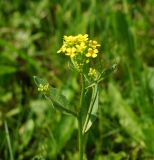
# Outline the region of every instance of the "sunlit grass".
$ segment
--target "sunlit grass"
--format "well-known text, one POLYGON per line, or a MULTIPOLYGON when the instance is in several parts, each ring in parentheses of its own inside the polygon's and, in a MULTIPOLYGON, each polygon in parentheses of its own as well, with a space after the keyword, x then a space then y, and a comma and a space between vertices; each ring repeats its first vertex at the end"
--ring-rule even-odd
POLYGON ((10 159, 10 150, 8 146, 8 135, 6 132, 4 122, 7 122, 10 143, 13 157, 17 160, 38 158, 39 159, 77 159, 77 149, 74 144, 77 138, 77 125, 73 119, 60 114, 54 110, 49 103, 39 98, 33 80, 33 75, 45 76, 49 81, 52 86, 58 88, 76 108, 79 100, 78 96, 80 93, 80 81, 70 65, 67 62, 67 58, 60 56, 56 53, 61 45, 61 37, 64 35, 75 35, 79 33, 87 33, 92 39, 96 39, 101 42, 102 58, 104 62, 98 62, 105 67, 109 67, 110 62, 114 59, 113 63, 118 62, 117 70, 114 75, 105 79, 101 86, 99 102, 99 117, 89 133, 85 152, 88 159, 97 160, 108 159, 154 159, 154 130, 153 121, 154 113, 153 109, 154 103, 154 74, 153 27, 154 4, 153 0, 142 1, 130 1, 124 0, 116 1, 112 0, 106 1, 99 1, 95 0, 85 1, 53 1, 48 0, 30 1, 22 1, 14 0, 13 2, 5 1, 0 1, 0 159, 10 159))

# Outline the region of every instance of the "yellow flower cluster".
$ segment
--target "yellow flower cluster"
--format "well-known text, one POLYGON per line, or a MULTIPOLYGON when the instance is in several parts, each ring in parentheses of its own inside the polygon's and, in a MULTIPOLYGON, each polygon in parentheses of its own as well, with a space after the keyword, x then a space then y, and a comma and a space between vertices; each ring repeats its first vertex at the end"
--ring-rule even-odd
POLYGON ((75 36, 64 36, 63 40, 63 44, 59 51, 56 53, 62 53, 67 56, 69 56, 73 65, 77 70, 78 72, 83 73, 89 77, 90 79, 94 79, 97 77, 97 73, 98 73, 94 67, 90 68, 95 64, 95 59, 98 55, 99 52, 98 47, 100 47, 100 43, 99 45, 98 42, 94 40, 91 40, 89 39, 87 34, 81 35, 83 34, 79 34, 75 36))
POLYGON ((96 48, 100 46, 101 45, 97 43, 97 41, 90 40, 88 39, 88 35, 86 34, 84 35, 80 34, 76 36, 64 36, 64 41, 62 46, 58 52, 58 53, 62 53, 61 52, 68 56, 72 57, 71 58, 76 56, 79 55, 85 55, 85 57, 90 58, 92 57, 93 58, 97 57, 98 49, 96 48))
POLYGON ((43 92, 47 92, 49 88, 49 84, 44 84, 46 85, 40 84, 38 88, 38 91, 43 92))
POLYGON ((97 75, 97 73, 95 69, 94 68, 90 68, 89 71, 88 76, 92 77, 96 77, 97 75))

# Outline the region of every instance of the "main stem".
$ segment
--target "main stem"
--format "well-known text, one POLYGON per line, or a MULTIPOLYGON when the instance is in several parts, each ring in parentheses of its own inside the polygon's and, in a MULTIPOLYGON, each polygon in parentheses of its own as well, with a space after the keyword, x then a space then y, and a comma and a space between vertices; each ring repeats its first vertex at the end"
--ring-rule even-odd
POLYGON ((82 128, 82 124, 80 120, 78 118, 78 130, 79 134, 78 132, 79 136, 78 134, 79 146, 79 160, 83 160, 83 141, 82 128))
POLYGON ((79 160, 83 160, 83 141, 82 126, 82 112, 81 114, 82 110, 81 112, 83 105, 84 96, 85 90, 85 84, 84 77, 85 76, 81 75, 82 81, 82 87, 80 101, 80 109, 78 117, 78 132, 79 146, 79 160))

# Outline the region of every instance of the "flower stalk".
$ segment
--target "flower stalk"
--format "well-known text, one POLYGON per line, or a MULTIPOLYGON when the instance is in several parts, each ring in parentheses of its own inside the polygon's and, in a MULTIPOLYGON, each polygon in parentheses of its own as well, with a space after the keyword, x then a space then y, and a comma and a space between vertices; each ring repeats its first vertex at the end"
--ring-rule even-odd
POLYGON ((85 91, 85 82, 83 74, 81 76, 82 83, 82 87, 80 101, 80 110, 78 116, 78 134, 79 148, 79 160, 83 160, 83 134, 82 133, 83 125, 81 124, 83 124, 82 120, 83 122, 82 117, 82 112, 81 111, 83 106, 84 108, 83 104, 85 91))

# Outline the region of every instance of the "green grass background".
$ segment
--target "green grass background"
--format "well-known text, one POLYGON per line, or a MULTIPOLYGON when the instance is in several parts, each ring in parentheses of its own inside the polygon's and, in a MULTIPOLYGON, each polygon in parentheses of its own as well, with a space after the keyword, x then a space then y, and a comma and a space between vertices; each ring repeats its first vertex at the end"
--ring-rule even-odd
POLYGON ((39 96, 33 80, 33 75, 48 79, 52 86, 57 87, 69 99, 72 104, 77 105, 78 103, 80 91, 80 83, 78 74, 68 68, 68 59, 56 53, 62 44, 62 39, 63 35, 89 34, 90 38, 98 40, 101 45, 101 52, 104 58, 104 65, 118 63, 116 72, 101 83, 100 93, 98 118, 87 136, 85 153, 88 160, 154 160, 154 0, 25 0, 1 0, 0 3, 0 160, 10 160, 9 148, 7 141, 7 134, 4 126, 4 122, 8 124, 9 133, 14 160, 29 160, 33 159, 46 160, 78 160, 77 135, 77 123, 69 116, 65 116, 54 110, 50 103, 39 96))

